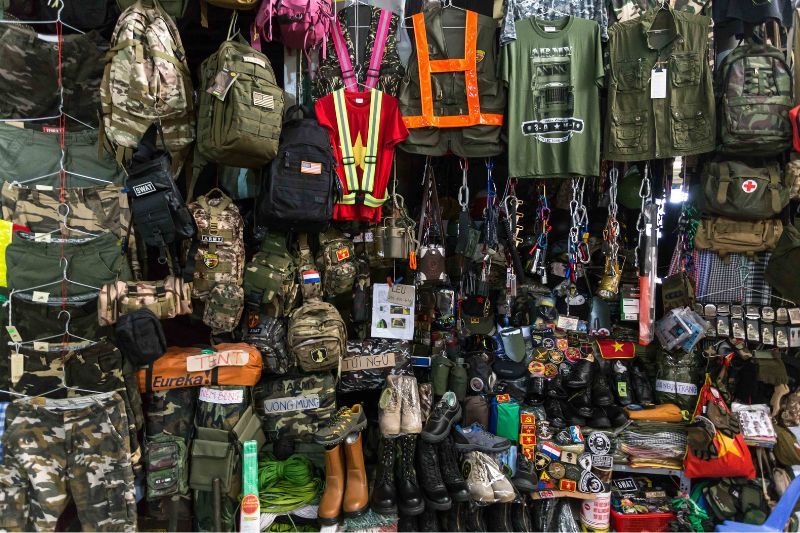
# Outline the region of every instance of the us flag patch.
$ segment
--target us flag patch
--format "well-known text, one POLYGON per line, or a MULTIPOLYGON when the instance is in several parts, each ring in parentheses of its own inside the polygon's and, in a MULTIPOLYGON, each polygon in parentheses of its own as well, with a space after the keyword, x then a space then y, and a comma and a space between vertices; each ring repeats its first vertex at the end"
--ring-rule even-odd
POLYGON ((254 91, 253 94, 253 105, 270 109, 274 109, 274 96, 254 91))

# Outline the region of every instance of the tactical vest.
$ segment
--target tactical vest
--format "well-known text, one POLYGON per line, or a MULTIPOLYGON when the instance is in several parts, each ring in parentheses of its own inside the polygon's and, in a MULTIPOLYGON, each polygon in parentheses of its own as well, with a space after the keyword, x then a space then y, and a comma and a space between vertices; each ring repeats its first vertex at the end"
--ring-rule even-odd
POLYGON ((415 39, 415 49, 409 62, 407 75, 402 82, 399 95, 400 109, 410 137, 400 146, 407 152, 427 155, 440 156, 450 152, 462 157, 483 157, 499 155, 503 149, 500 136, 506 102, 506 91, 497 76, 497 46, 495 40, 496 25, 493 19, 471 11, 443 10, 437 3, 426 4, 424 12, 412 16, 415 39), (464 27, 464 41, 450 37, 446 40, 442 27, 464 27))

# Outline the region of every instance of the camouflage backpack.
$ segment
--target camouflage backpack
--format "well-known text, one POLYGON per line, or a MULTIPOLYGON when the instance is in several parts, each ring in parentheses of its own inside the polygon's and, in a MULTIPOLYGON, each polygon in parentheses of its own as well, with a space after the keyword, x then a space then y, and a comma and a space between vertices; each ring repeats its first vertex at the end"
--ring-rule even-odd
POLYGON ((262 374, 285 374, 297 364, 289 354, 286 345, 286 333, 285 320, 281 318, 257 315, 253 316, 253 323, 249 324, 243 337, 242 341, 256 348, 261 352, 263 365, 262 374))
POLYGON ((791 72, 781 50, 765 43, 756 43, 747 38, 726 56, 718 71, 718 83, 721 96, 718 116, 719 132, 719 151, 730 155, 763 157, 782 153, 790 147, 792 136, 792 128, 788 114, 793 105, 791 72))
POLYGON ((316 261, 318 267, 323 273, 323 292, 328 297, 334 297, 352 291, 355 280, 358 273, 358 266, 355 260, 354 246, 352 241, 336 230, 330 228, 328 231, 320 235, 320 251, 316 261))
POLYGON ((261 418, 266 437, 270 441, 274 441, 281 437, 291 437, 303 442, 311 442, 316 431, 330 420, 336 408, 335 378, 329 373, 317 373, 303 376, 285 377, 264 377, 253 389, 255 407, 261 418))
MULTIPOLYGON (((197 157, 195 163, 195 178, 206 161, 242 168, 260 168, 276 157, 281 129, 284 104, 284 92, 276 83, 274 72, 268 58, 244 42, 230 38, 221 44, 218 50, 204 61, 200 68, 200 87, 199 95, 197 157)), ((189 184, 188 197, 192 197, 195 179, 189 184)))
POLYGON ((244 285, 245 299, 248 310, 257 311, 267 308, 273 309, 272 316, 284 316, 292 307, 298 290, 297 279, 297 265, 293 256, 287 251, 285 243, 285 236, 281 234, 269 233, 261 241, 260 249, 246 266, 244 274, 244 285))
POLYGON ((290 352, 296 359, 300 367, 307 372, 315 372, 337 368, 346 351, 347 333, 345 325, 337 308, 329 303, 312 299, 291 313, 288 326, 287 343, 290 352))
POLYGON ((207 297, 202 320, 205 324, 211 328, 213 334, 233 331, 238 325, 243 312, 244 298, 244 292, 241 286, 230 284, 217 284, 212 288, 207 297))
POLYGON ((241 285, 243 277, 245 249, 243 239, 243 221, 238 208, 228 196, 218 189, 214 189, 204 196, 189 204, 188 208, 193 217, 198 229, 195 243, 192 249, 195 262, 194 282, 192 293, 192 298, 205 299, 216 284, 226 284, 241 285))
POLYGON ((166 148, 173 157, 174 164, 179 166, 195 136, 195 125, 191 76, 178 30, 170 16, 163 10, 157 1, 149 6, 138 0, 121 14, 115 27, 100 89, 103 121, 102 126, 108 142, 119 158, 128 158, 150 126, 155 123, 160 123, 166 148))

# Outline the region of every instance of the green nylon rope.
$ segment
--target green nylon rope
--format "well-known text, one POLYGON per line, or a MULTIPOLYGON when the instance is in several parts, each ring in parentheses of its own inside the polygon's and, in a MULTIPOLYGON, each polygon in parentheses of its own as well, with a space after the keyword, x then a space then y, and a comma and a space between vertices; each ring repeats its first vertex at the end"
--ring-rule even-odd
POLYGON ((272 454, 268 454, 259 461, 258 476, 259 496, 262 511, 266 512, 279 513, 287 512, 312 502, 317 499, 321 488, 322 482, 313 463, 306 457, 295 453, 284 461, 277 460, 272 454))

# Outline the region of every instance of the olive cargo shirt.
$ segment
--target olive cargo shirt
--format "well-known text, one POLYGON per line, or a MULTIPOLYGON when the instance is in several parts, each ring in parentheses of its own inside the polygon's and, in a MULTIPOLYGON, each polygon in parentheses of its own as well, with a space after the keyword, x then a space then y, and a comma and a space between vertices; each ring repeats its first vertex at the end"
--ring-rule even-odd
POLYGON ((610 71, 609 75, 608 112, 605 124, 605 158, 614 161, 638 161, 699 154, 715 150, 715 107, 711 68, 707 60, 708 45, 709 17, 668 9, 651 9, 638 19, 615 24, 609 30, 610 71), (651 98, 651 76, 655 67, 667 70, 665 98, 651 98))

